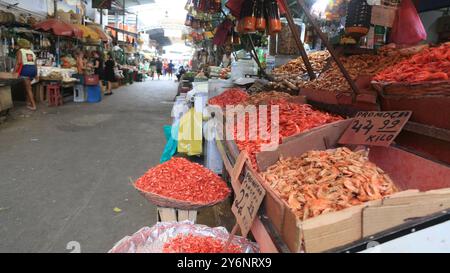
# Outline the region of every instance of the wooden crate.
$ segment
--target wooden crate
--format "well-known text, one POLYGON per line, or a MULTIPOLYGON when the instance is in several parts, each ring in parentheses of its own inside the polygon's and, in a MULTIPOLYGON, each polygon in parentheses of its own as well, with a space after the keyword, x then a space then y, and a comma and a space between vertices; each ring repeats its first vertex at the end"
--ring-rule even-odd
POLYGON ((157 210, 157 221, 160 222, 173 222, 171 221, 179 222, 187 220, 189 220, 195 223, 196 221, 197 215, 197 211, 195 210, 182 210, 171 208, 166 208, 158 207, 157 210))
MULTIPOLYGON (((320 252, 346 245, 381 231, 400 225, 413 218, 425 216, 450 207, 450 168, 392 146, 390 147, 372 147, 369 156, 371 161, 387 172, 402 191, 384 199, 373 201, 336 212, 327 214, 301 221, 292 213, 286 202, 278 197, 266 184, 259 174, 255 174, 267 191, 265 203, 265 210, 270 219, 291 251, 296 252, 304 251, 309 252, 320 252)), ((323 150, 335 146, 341 134, 347 127, 344 122, 337 126, 321 128, 310 132, 288 142, 280 145, 277 151, 261 153, 257 155, 258 162, 263 170, 277 161, 280 156, 286 157, 299 155, 310 150, 323 150)))

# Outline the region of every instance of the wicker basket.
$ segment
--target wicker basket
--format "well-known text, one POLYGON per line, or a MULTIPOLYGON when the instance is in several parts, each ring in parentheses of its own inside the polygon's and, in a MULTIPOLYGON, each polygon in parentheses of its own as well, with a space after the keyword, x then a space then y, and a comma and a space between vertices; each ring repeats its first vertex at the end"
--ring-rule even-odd
POLYGON ((174 208, 184 210, 196 210, 201 208, 210 207, 220 203, 224 201, 228 198, 229 194, 222 199, 223 200, 218 200, 214 202, 206 204, 192 203, 193 202, 179 200, 162 196, 158 194, 143 191, 139 189, 133 184, 136 190, 140 192, 148 201, 159 207, 174 208))
POLYGON ((378 82, 372 81, 372 85, 381 95, 414 97, 421 96, 450 96, 450 81, 434 81, 411 83, 398 83, 378 82))

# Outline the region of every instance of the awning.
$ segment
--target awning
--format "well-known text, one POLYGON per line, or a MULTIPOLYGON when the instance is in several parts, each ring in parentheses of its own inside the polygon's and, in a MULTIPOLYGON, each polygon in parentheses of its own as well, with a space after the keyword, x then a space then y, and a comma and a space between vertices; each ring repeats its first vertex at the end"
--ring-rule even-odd
POLYGON ((39 30, 47 31, 51 31, 54 35, 63 36, 82 38, 83 34, 81 30, 69 24, 57 19, 49 19, 42 21, 34 25, 34 29, 39 30))

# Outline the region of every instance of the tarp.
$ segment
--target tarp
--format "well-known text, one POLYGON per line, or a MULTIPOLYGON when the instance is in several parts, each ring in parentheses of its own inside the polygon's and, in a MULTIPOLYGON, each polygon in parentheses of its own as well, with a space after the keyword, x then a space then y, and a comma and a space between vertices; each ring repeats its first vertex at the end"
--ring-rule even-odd
POLYGON ((63 36, 82 38, 83 34, 81 30, 72 26, 73 25, 69 24, 57 19, 49 19, 42 21, 34 25, 34 29, 39 30, 47 31, 51 31, 54 35, 63 36))

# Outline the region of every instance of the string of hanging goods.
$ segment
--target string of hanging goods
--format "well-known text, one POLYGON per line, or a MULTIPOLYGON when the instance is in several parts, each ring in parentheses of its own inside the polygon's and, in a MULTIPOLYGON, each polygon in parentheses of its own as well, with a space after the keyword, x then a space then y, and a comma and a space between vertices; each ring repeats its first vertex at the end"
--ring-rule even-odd
POLYGON ((371 10, 371 6, 365 1, 356 0, 352 0, 348 5, 347 13, 347 17, 345 27, 345 32, 349 35, 356 39, 360 38, 368 33, 370 28, 371 10))
POLYGON ((271 35, 281 32, 280 10, 276 0, 244 0, 241 7, 239 19, 237 23, 237 32, 242 33, 250 33, 258 31, 262 32, 266 32, 271 35))

